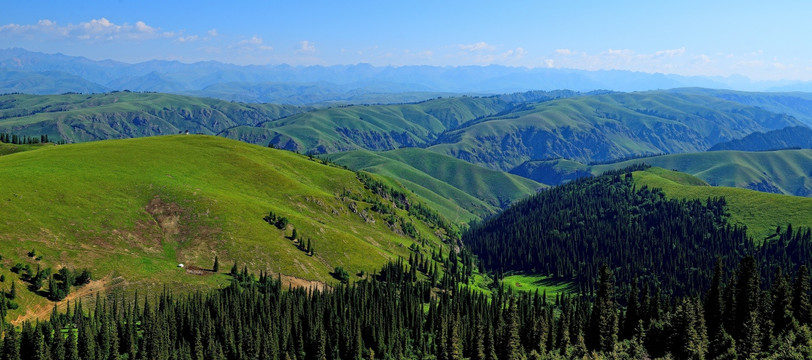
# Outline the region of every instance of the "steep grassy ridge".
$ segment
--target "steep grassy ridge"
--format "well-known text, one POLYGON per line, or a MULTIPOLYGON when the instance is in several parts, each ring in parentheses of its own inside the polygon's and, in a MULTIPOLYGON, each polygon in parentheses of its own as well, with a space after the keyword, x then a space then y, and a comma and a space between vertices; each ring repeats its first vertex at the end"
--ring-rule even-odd
POLYGON ((690 94, 712 96, 721 99, 738 103, 749 106, 758 107, 771 112, 790 115, 805 123, 808 126, 812 126, 812 94, 801 92, 747 92, 717 89, 695 88, 677 88, 668 91, 673 93, 690 94))
POLYGON ((744 188, 767 192, 801 196, 812 196, 812 149, 787 150, 755 152, 733 151, 720 151, 666 155, 641 158, 614 163, 591 166, 568 160, 529 161, 510 171, 515 174, 528 177, 538 181, 547 181, 551 184, 558 184, 554 180, 568 181, 581 176, 596 175, 606 171, 643 163, 658 167, 680 171, 696 176, 711 185, 744 188))
POLYGON ((756 152, 728 151, 716 151, 712 152, 668 155, 626 161, 614 164, 594 166, 592 172, 602 172, 608 169, 621 168, 638 163, 645 163, 655 166, 679 171, 694 175, 711 185, 744 188, 775 193, 803 196, 812 196, 812 150, 806 149, 756 152))
POLYGON ((760 242, 772 236, 778 226, 784 228, 790 223, 794 227, 803 226, 807 227, 812 226, 812 199, 808 198, 767 193, 744 189, 725 187, 708 186, 699 179, 686 174, 658 168, 651 168, 644 171, 638 171, 633 174, 636 184, 662 189, 668 197, 678 198, 699 199, 703 200, 709 197, 725 197, 730 215, 729 221, 734 224, 745 224, 748 228, 748 233, 755 241, 760 242))
POLYGON ((362 150, 329 155, 332 161, 350 168, 380 174, 395 179, 433 205, 448 218, 468 221, 493 215, 514 201, 532 194, 546 185, 521 177, 485 168, 454 158, 419 148, 403 148, 384 152, 373 152, 362 150))
POLYGON ((795 126, 767 132, 756 132, 739 139, 717 144, 710 148, 709 151, 726 150, 757 151, 763 151, 793 148, 812 148, 812 129, 805 126, 795 126))
POLYGON ((618 93, 562 99, 527 106, 526 110, 517 111, 504 115, 484 118, 444 134, 428 149, 492 168, 509 170, 528 160, 535 159, 562 158, 584 162, 613 160, 641 154, 678 153, 704 151, 716 143, 742 137, 755 131, 765 131, 800 124, 796 119, 708 96, 676 94, 657 91, 637 93, 618 93))
POLYGON ((251 125, 308 110, 304 108, 267 104, 241 104, 212 99, 153 93, 115 92, 95 95, 77 94, 41 96, 15 94, 0 96, 0 131, 25 136, 38 136, 46 133, 52 141, 64 140, 68 142, 77 142, 106 139, 139 137, 163 134, 175 134, 187 130, 192 133, 215 134, 229 127, 247 124, 251 125))
POLYGON ((270 143, 276 147, 302 152, 330 153, 357 149, 388 150, 402 147, 425 146, 443 132, 473 119, 495 114, 510 108, 510 104, 495 97, 479 98, 459 97, 432 100, 411 104, 339 107, 308 112, 292 116, 276 121, 262 123, 256 128, 245 126, 233 128, 223 132, 224 136, 253 143, 264 144, 270 143))
MULTIPOLYGON (((7 269, 18 262, 49 267, 90 268, 96 278, 108 277, 128 284, 131 289, 168 286, 179 290, 220 285, 228 279, 224 276, 195 275, 178 268, 177 263, 210 270, 215 256, 219 256, 222 273, 235 262, 254 271, 270 271, 309 280, 330 281, 333 268, 340 265, 352 273, 377 269, 393 256, 408 256, 408 247, 417 241, 402 234, 400 225, 390 226, 384 216, 371 210, 371 205, 359 199, 374 199, 383 204, 390 203, 367 190, 353 172, 309 160, 304 156, 212 136, 179 135, 42 147, 36 150, 0 156, 0 201, 3 215, 0 219, 0 254, 7 269), (311 238, 316 255, 310 256, 296 247, 290 237, 294 226, 300 238, 311 238), (282 231, 262 220, 271 211, 290 220, 291 226, 282 231), (33 248, 43 259, 37 262, 25 254, 33 248)), ((394 213, 414 225, 427 244, 438 243, 437 229, 410 217, 401 209, 394 213)))

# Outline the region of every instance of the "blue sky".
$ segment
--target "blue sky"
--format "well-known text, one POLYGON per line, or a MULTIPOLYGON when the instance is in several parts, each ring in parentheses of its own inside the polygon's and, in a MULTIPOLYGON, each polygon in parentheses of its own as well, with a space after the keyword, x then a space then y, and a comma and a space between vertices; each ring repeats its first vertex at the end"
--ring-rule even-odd
POLYGON ((0 18, 0 48, 19 47, 29 50, 132 62, 160 59, 190 62, 211 60, 237 64, 262 64, 323 65, 369 63, 375 65, 436 65, 445 66, 498 64, 512 66, 571 68, 591 70, 612 69, 692 75, 729 76, 739 74, 758 80, 812 80, 812 49, 807 38, 812 32, 812 2, 806 1, 677 1, 401 1, 144 1, 117 0, 73 2, 72 1, 26 1, 5 3, 0 18))

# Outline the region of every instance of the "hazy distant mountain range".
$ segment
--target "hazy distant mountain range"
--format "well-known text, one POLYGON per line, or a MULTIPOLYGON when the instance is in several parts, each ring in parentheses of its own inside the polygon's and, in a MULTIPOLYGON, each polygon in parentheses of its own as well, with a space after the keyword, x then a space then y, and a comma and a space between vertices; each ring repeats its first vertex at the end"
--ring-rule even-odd
POLYGON ((383 103, 412 102, 451 94, 494 94, 533 90, 571 89, 577 91, 604 89, 618 91, 635 91, 684 87, 703 87, 766 91, 779 89, 783 91, 810 89, 812 85, 805 83, 775 82, 754 82, 742 77, 718 78, 658 74, 624 71, 593 71, 541 68, 521 68, 492 65, 448 67, 426 66, 378 67, 367 64, 324 66, 257 65, 241 66, 210 61, 188 64, 175 61, 157 60, 131 64, 109 60, 99 61, 59 54, 46 54, 16 48, 0 50, 0 93, 59 94, 69 92, 93 93, 120 90, 161 92, 210 97, 243 102, 267 102, 299 105, 325 103, 383 103))

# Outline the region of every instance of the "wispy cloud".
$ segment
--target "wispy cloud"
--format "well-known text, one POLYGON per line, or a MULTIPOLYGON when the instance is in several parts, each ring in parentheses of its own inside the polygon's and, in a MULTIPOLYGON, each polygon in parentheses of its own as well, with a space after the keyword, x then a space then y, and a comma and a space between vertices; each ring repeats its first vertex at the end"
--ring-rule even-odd
POLYGON ((300 42, 300 46, 297 50, 298 52, 303 53, 313 53, 317 50, 315 46, 312 42, 305 40, 301 41, 300 42))
POLYGON ((235 46, 231 47, 238 48, 244 50, 256 50, 269 51, 273 50, 273 47, 269 46, 263 44, 264 40, 260 37, 253 35, 250 39, 246 39, 238 42, 235 46))
POLYGON ((71 38, 81 40, 94 41, 125 40, 139 40, 175 36, 173 32, 162 32, 157 28, 151 26, 142 21, 138 21, 132 25, 128 23, 116 24, 103 17, 101 18, 75 24, 59 25, 54 21, 47 19, 40 20, 35 24, 17 24, 13 23, 0 26, 0 35, 35 37, 42 36, 56 38, 71 38))
POLYGON ((492 45, 490 45, 485 42, 476 42, 478 43, 468 44, 464 44, 458 45, 458 48, 462 50, 474 52, 472 51, 492 51, 496 49, 496 47, 492 45))

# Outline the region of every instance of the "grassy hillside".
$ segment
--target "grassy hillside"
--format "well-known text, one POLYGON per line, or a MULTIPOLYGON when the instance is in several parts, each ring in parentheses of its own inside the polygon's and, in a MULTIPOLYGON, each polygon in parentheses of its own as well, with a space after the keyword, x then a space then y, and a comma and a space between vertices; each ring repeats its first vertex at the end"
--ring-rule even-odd
POLYGON ((747 92, 715 89, 693 88, 672 89, 668 92, 687 94, 707 95, 749 106, 758 107, 774 113, 787 114, 794 117, 803 122, 808 126, 812 126, 812 94, 801 92, 747 92))
MULTIPOLYGON (((560 179, 564 181, 589 174, 596 175, 606 171, 643 163, 658 167, 675 170, 693 175, 713 186, 736 187, 789 195, 812 196, 812 149, 786 150, 753 152, 735 151, 720 151, 666 155, 640 158, 602 165, 588 165, 566 160, 534 161, 528 162, 516 168, 511 172, 539 181, 560 179)), ((551 180, 549 184, 558 184, 551 180)))
POLYGON ((460 97, 438 99, 412 104, 356 106, 330 108, 295 115, 276 121, 261 123, 257 127, 243 126, 223 131, 222 136, 259 144, 271 144, 279 148, 303 152, 330 153, 357 149, 388 150, 402 147, 425 146, 443 132, 473 119, 495 114, 510 108, 510 104, 495 97, 479 98, 460 97))
POLYGON ((0 156, 5 155, 11 154, 24 151, 33 150, 39 148, 43 146, 52 146, 52 144, 42 145, 36 144, 38 145, 16 144, 8 144, 0 142, 0 156))
POLYGON ((694 175, 711 185, 744 188, 775 193, 803 196, 812 196, 812 149, 801 149, 799 150, 789 150, 754 152, 732 151, 716 151, 712 152, 668 155, 630 160, 614 164, 593 166, 592 173, 602 172, 608 169, 625 167, 637 163, 646 163, 650 165, 679 171, 694 175))
POLYGON ((215 134, 229 127, 247 124, 251 125, 308 110, 300 107, 266 104, 242 104, 213 99, 153 93, 112 92, 114 93, 88 95, 78 94, 38 96, 17 94, 0 96, 0 131, 25 136, 38 136, 46 133, 52 141, 64 140, 68 142, 79 142, 106 139, 127 138, 166 134, 175 134, 187 130, 192 133, 215 134))
POLYGON ((767 132, 756 132, 739 139, 717 144, 710 148, 709 151, 726 150, 757 151, 764 151, 794 148, 812 148, 812 129, 805 126, 795 126, 767 132))
POLYGON ((796 227, 801 226, 812 227, 812 199, 800 197, 766 193, 745 189, 726 187, 709 186, 699 179, 686 174, 658 168, 651 168, 644 171, 638 171, 633 174, 636 183, 662 189, 668 197, 679 198, 698 199, 702 200, 712 197, 724 196, 727 202, 727 207, 730 214, 729 222, 736 224, 745 224, 748 228, 748 233, 757 241, 763 241, 775 233, 776 227, 780 226, 784 229, 789 223, 796 227))
MULTIPOLYGON (((105 285, 125 284, 131 289, 168 286, 178 290, 218 286, 228 281, 225 275, 211 275, 209 271, 187 272, 191 268, 210 269, 216 255, 222 272, 228 271, 232 264, 247 265, 252 272, 269 271, 307 280, 331 282, 330 272, 338 265, 353 273, 377 269, 389 259, 396 256, 408 257, 409 246, 419 241, 403 234, 403 228, 396 220, 392 226, 386 216, 372 210, 367 200, 386 204, 390 202, 375 195, 362 184, 353 172, 320 163, 296 154, 211 136, 177 135, 43 147, 35 150, 0 156, 0 201, 3 205, 3 215, 0 219, 0 253, 4 267, 0 272, 14 279, 7 269, 17 262, 56 269, 61 267, 90 268, 96 278, 103 278, 105 285), (298 249, 290 238, 294 227, 300 238, 312 238, 314 257, 298 249), (271 211, 289 219, 291 225, 281 231, 262 219, 271 211), (38 261, 26 254, 33 248, 42 259, 38 261), (176 266, 185 263, 187 271, 176 266)), ((394 215, 415 226, 427 245, 438 244, 441 231, 411 217, 401 208, 394 215)), ((31 294, 23 296, 32 306, 48 305, 44 298, 31 294)))
POLYGON ((373 152, 362 150, 329 155, 330 160, 353 169, 369 171, 395 179, 430 203, 448 218, 454 220, 468 221, 493 215, 514 201, 534 193, 544 185, 528 179, 485 168, 454 158, 418 148, 404 148, 383 152, 373 152))
POLYGON ((800 124, 794 117, 767 112, 761 109, 702 95, 675 94, 661 91, 635 93, 618 93, 562 99, 529 105, 523 109, 503 115, 483 118, 444 134, 428 149, 492 168, 509 170, 528 160, 535 159, 563 158, 582 162, 603 161, 644 154, 677 153, 704 151, 716 143, 742 137, 756 131, 765 131, 800 124))

